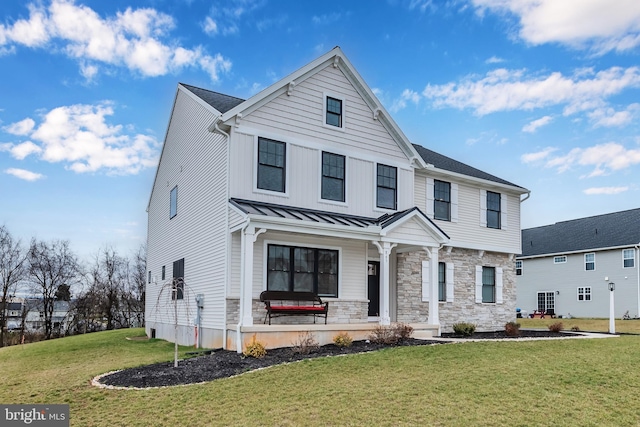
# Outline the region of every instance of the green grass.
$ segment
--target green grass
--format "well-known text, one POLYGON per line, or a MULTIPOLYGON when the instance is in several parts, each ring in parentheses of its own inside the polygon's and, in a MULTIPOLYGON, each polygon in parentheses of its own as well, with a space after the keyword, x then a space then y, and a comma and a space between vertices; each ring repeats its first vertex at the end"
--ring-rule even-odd
MULTIPOLYGON (((551 324, 561 322, 565 330, 569 330, 576 325, 580 330, 585 331, 608 332, 609 326, 609 319, 593 318, 553 319, 552 318, 538 319, 522 318, 524 319, 515 319, 520 323, 522 328, 537 328, 546 329, 551 324)), ((640 320, 625 320, 615 319, 615 329, 616 333, 629 333, 640 334, 640 320)))
POLYGON ((143 333, 139 330, 122 330, 90 334, 22 346, 0 349, 0 403, 70 403, 71 426, 141 426, 224 425, 335 426, 484 425, 527 426, 531 425, 630 426, 640 423, 637 398, 640 381, 640 336, 625 336, 618 338, 520 342, 484 342, 389 349, 368 354, 309 360, 199 385, 138 391, 97 389, 88 384, 92 377, 103 372, 172 358, 172 344, 157 340, 128 342, 124 337, 143 333))

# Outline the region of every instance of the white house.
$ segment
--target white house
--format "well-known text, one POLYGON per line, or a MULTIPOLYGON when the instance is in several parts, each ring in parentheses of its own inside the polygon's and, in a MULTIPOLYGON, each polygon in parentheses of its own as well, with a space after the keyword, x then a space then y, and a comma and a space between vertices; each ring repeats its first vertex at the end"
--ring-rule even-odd
POLYGON ((529 190, 411 143, 342 52, 337 47, 247 100, 179 83, 148 207, 148 281, 146 297, 146 327, 149 335, 190 344, 239 350, 255 336, 269 347, 290 345, 298 332, 311 331, 321 343, 329 342, 339 331, 347 331, 355 338, 366 336, 376 324, 411 323, 420 337, 436 335, 460 321, 475 322, 480 330, 498 330, 515 317, 515 254, 520 252, 520 205, 529 190), (258 296, 264 289, 309 290, 330 303, 327 325, 314 325, 311 317, 283 317, 269 325, 263 324, 265 309, 258 296))
POLYGON ((630 317, 635 317, 640 311, 640 272, 638 265, 640 246, 640 208, 561 222, 550 225, 522 230, 522 253, 517 258, 517 305, 528 314, 535 310, 550 312, 556 315, 582 317, 609 317, 609 283, 614 283, 615 317, 622 318, 627 311, 630 317))

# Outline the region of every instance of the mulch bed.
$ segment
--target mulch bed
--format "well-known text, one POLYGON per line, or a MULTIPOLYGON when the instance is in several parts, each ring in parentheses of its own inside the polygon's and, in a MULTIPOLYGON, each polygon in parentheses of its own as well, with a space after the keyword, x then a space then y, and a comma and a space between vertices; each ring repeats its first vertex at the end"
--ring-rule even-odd
MULTIPOLYGON (((181 385, 205 382, 237 375, 246 372, 279 364, 320 357, 353 354, 374 351, 394 346, 372 343, 368 341, 354 341, 350 347, 339 347, 333 344, 322 346, 308 354, 301 354, 289 348, 270 349, 264 358, 245 357, 235 351, 219 350, 208 354, 179 361, 177 369, 173 365, 173 361, 126 369, 102 376, 96 383, 107 386, 139 388, 181 385)), ((464 338, 477 339, 529 338, 550 337, 566 337, 566 333, 555 333, 548 331, 540 331, 522 330, 520 337, 508 337, 503 331, 491 332, 476 332, 472 336, 464 338)), ((436 340, 428 340, 408 339, 395 346, 408 346, 442 344, 447 342, 436 340)), ((463 338, 452 334, 443 333, 442 338, 463 338)))

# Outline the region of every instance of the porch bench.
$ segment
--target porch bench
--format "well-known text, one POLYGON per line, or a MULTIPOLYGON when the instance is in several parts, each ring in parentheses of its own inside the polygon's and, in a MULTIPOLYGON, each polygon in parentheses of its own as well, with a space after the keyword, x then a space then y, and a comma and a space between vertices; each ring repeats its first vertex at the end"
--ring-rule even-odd
POLYGON ((323 316, 327 325, 328 302, 323 302, 319 296, 312 292, 271 291, 263 291, 260 295, 260 301, 264 302, 266 311, 267 312, 263 323, 266 323, 268 319, 270 326, 272 317, 276 317, 292 315, 312 315, 316 324, 316 316, 323 316))

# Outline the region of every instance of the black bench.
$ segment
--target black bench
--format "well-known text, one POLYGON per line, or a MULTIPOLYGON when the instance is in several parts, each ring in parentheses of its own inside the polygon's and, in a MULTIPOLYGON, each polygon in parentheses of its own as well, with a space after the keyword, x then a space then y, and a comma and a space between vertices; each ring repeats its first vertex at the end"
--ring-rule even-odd
POLYGON ((271 325, 271 318, 275 317, 291 315, 313 315, 314 319, 314 323, 316 323, 316 316, 323 316, 327 325, 328 302, 323 302, 319 296, 312 292, 269 291, 263 291, 260 295, 260 301, 264 302, 266 311, 267 311, 264 322, 267 323, 267 317, 271 325))

